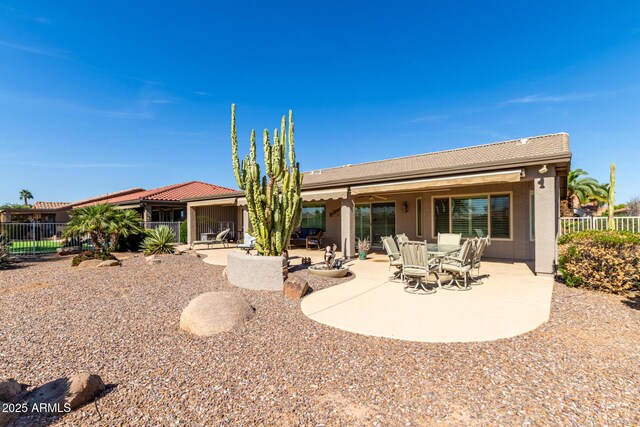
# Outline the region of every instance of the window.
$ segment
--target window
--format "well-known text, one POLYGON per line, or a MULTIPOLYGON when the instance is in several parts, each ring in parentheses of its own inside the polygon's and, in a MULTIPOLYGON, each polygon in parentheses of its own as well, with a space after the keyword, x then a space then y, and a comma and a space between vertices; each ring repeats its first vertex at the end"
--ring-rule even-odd
POLYGON ((301 228, 319 228, 326 232, 326 209, 324 205, 306 205, 308 206, 303 206, 302 211, 301 228))
POLYGON ((434 201, 434 215, 435 219, 434 230, 434 234, 436 237, 438 233, 450 233, 450 219, 449 198, 435 198, 434 201))
POLYGON ((466 237, 477 237, 490 236, 494 238, 510 239, 511 235, 511 207, 509 194, 497 194, 495 195, 483 195, 459 197, 434 198, 434 237, 439 233, 459 233, 466 237))
POLYGON ((376 203, 356 205, 355 214, 356 237, 361 238, 368 238, 373 246, 380 246, 382 236, 391 236, 395 235, 395 203, 376 203))
POLYGON ((422 202, 422 198, 420 197, 416 199, 416 236, 421 237, 422 237, 423 233, 423 221, 422 202))
POLYGON ((534 191, 530 191, 530 240, 535 240, 535 200, 534 191))
POLYGON ((493 195, 490 197, 491 207, 491 238, 503 238, 507 239, 510 238, 510 195, 493 195))

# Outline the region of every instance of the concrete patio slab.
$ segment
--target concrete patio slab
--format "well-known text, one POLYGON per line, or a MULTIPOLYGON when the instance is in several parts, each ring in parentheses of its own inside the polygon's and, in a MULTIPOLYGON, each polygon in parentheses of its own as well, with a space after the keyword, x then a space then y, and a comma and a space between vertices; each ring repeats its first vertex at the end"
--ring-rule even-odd
MULTIPOLYGON (((313 293, 302 299, 301 306, 303 313, 313 320, 340 329, 360 334, 411 341, 444 343, 489 341, 516 336, 533 330, 549 319, 553 282, 551 277, 534 275, 527 263, 497 262, 483 261, 481 273, 488 276, 482 285, 472 287, 471 291, 459 292, 440 289, 435 294, 419 295, 405 292, 403 284, 393 280, 386 255, 370 254, 366 260, 352 260, 347 264, 356 277, 351 281, 313 293)), ((220 248, 197 251, 206 256, 203 262, 215 265, 226 265, 228 251, 239 251, 235 248, 220 248)), ((311 251, 303 249, 290 250, 290 257, 310 256, 313 263, 322 261, 323 251, 311 251)))
POLYGON ((356 260, 350 263, 350 269, 357 275, 354 280, 312 294, 303 299, 301 306, 303 312, 310 318, 321 323, 348 331, 368 335, 412 341, 446 343, 488 341, 512 337, 533 330, 548 320, 553 286, 552 278, 535 276, 525 263, 483 262, 482 273, 490 275, 483 284, 465 292, 448 291, 443 289, 432 295, 418 295, 405 292, 402 283, 390 280, 386 257, 375 255, 365 261, 356 260))

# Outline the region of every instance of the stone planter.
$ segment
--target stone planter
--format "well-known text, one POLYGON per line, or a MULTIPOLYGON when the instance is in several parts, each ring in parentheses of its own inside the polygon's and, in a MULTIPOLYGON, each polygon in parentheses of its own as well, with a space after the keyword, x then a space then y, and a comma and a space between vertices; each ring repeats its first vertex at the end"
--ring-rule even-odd
POLYGON ((239 252, 230 252, 227 256, 227 270, 226 268, 227 279, 232 285, 248 289, 258 290, 279 291, 283 291, 283 284, 287 277, 287 258, 279 256, 254 256, 239 252))
POLYGON ((328 269, 323 265, 316 266, 310 266, 308 269, 309 273, 312 274, 325 277, 340 278, 346 276, 349 271, 348 267, 342 267, 339 269, 328 269))

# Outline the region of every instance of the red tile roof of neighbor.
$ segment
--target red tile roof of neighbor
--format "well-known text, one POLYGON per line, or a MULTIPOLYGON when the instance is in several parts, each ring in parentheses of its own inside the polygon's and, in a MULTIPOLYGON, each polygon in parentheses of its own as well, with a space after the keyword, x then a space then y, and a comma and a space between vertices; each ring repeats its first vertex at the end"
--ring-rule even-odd
POLYGON ((110 203, 115 204, 128 202, 149 200, 162 201, 178 201, 182 199, 228 193, 238 191, 236 190, 198 181, 192 181, 184 183, 175 184, 150 190, 142 190, 122 195, 115 193, 111 196, 105 197, 99 200, 79 204, 74 207, 79 207, 102 203, 110 203))
POLYGON ((44 202, 38 201, 34 203, 33 208, 36 209, 56 209, 64 207, 69 205, 71 203, 67 202, 44 202))

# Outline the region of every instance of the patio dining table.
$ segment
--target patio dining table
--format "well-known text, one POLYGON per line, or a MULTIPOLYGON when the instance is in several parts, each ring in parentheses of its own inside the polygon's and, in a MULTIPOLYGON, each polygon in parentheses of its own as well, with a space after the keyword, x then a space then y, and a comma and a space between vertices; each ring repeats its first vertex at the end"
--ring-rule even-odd
POLYGON ((455 245, 432 243, 427 243, 427 252, 432 256, 438 258, 443 258, 454 253, 459 251, 461 249, 461 245, 455 245))

